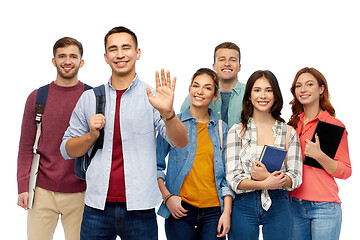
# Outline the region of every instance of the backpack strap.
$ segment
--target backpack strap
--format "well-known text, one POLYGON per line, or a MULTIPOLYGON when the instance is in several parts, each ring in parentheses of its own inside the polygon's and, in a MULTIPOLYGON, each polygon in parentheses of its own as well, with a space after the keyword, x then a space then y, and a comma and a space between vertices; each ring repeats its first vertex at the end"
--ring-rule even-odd
POLYGON ((35 112, 36 116, 35 119, 37 122, 41 122, 41 117, 44 112, 47 99, 49 87, 49 84, 46 84, 48 85, 43 86, 38 89, 37 94, 35 105, 35 112))
MULTIPOLYGON (((100 86, 93 88, 96 98, 96 113, 99 114, 99 113, 104 115, 105 113, 105 105, 106 101, 105 90, 105 85, 100 85, 100 86)), ((94 157, 97 150, 103 148, 104 136, 104 129, 101 129, 100 131, 100 135, 98 139, 96 141, 90 155, 90 160, 94 157)))
POLYGON ((91 89, 92 89, 92 87, 84 83, 84 91, 91 89))
POLYGON ((33 152, 36 153, 38 147, 38 143, 41 133, 42 116, 45 110, 45 109, 47 98, 49 88, 49 84, 43 86, 38 89, 36 98, 35 107, 35 120, 37 127, 37 129, 34 143, 33 148, 33 152))
POLYGON ((105 92, 105 85, 100 85, 100 86, 93 88, 94 94, 95 92, 96 99, 96 103, 97 107, 96 111, 97 115, 99 113, 104 114, 105 112, 105 105, 106 101, 105 92))

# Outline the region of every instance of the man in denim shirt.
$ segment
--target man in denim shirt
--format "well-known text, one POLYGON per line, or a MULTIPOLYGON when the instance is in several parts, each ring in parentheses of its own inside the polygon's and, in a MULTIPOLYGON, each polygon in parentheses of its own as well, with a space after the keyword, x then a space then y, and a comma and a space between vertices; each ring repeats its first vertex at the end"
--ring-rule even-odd
POLYGON ((105 87, 106 102, 105 109, 105 116, 101 114, 95 114, 96 100, 93 90, 87 91, 82 95, 73 112, 69 127, 65 133, 60 149, 65 159, 78 157, 91 152, 92 146, 100 134, 100 129, 104 129, 104 141, 103 148, 98 150, 91 162, 86 174, 87 188, 85 198, 85 206, 81 230, 81 239, 115 239, 117 235, 125 239, 157 239, 157 223, 154 209, 160 202, 161 196, 157 186, 156 167, 156 131, 174 146, 183 147, 188 143, 187 129, 178 118, 172 108, 174 95, 175 79, 171 82, 170 73, 161 72, 161 84, 158 72, 156 76, 156 92, 154 97, 148 85, 141 81, 135 71, 135 62, 140 59, 141 52, 137 45, 136 35, 130 30, 124 27, 116 27, 109 31, 105 38, 105 60, 110 66, 112 70, 112 75, 105 87))
MULTIPOLYGON (((216 72, 219 78, 219 86, 220 86, 218 98, 214 101, 211 102, 209 108, 212 109, 216 117, 227 123, 229 127, 240 122, 240 118, 242 109, 242 102, 245 88, 245 84, 238 82, 238 73, 241 69, 240 58, 241 60, 241 55, 239 47, 235 44, 231 42, 224 42, 217 46, 214 51, 214 61, 213 68, 216 72)), ((180 111, 182 112, 186 110, 191 104, 189 96, 187 96, 182 105, 180 111)))

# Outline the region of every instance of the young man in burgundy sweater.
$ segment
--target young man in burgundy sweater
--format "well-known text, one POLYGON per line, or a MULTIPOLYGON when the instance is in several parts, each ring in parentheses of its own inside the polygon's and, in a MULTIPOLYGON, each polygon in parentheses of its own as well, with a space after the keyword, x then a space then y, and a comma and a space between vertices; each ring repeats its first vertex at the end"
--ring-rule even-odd
POLYGON ((36 133, 35 112, 35 102, 38 90, 34 90, 29 96, 26 102, 21 129, 21 136, 19 145, 17 179, 18 183, 18 205, 29 211, 28 212, 27 231, 28 239, 52 239, 58 220, 60 213, 62 223, 64 230, 66 239, 79 239, 81 222, 84 204, 84 192, 86 188, 86 183, 75 176, 74 170, 74 161, 65 161, 61 155, 59 149, 62 139, 64 133, 69 124, 69 120, 76 103, 84 90, 84 84, 78 80, 78 70, 84 65, 82 44, 75 39, 68 37, 60 38, 54 45, 53 50, 54 57, 52 61, 57 70, 57 75, 56 80, 50 83, 49 88, 45 111, 42 117, 42 130, 39 141, 37 152, 41 155, 40 160, 34 202, 32 209, 28 209, 29 193, 29 177, 33 154, 33 146, 36 133))

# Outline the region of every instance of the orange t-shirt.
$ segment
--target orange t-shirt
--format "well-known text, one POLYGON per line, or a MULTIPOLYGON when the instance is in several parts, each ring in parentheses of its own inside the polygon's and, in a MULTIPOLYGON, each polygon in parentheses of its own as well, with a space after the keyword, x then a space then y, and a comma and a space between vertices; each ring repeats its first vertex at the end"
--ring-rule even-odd
POLYGON ((199 208, 214 207, 220 206, 220 203, 216 187, 214 171, 214 160, 213 162, 214 154, 213 145, 210 138, 207 127, 207 123, 198 123, 197 144, 197 150, 193 165, 191 171, 185 179, 180 190, 179 196, 181 196, 183 201, 187 202, 191 205, 199 208))
MULTIPOLYGON (((334 178, 346 179, 346 178, 350 177, 352 171, 348 147, 347 131, 345 129, 337 151, 335 155, 334 160, 338 161, 338 168, 334 175, 330 175, 324 170, 309 166, 304 165, 303 170, 303 182, 300 187, 289 193, 290 196, 309 201, 326 202, 333 202, 342 203, 338 195, 339 190, 334 178)), ((308 123, 303 127, 303 121, 304 113, 300 114, 298 123, 296 130, 299 136, 303 157, 304 160, 304 151, 306 144, 306 139, 311 140, 317 124, 319 120, 345 127, 340 121, 333 117, 326 111, 325 111, 316 118, 308 123)))

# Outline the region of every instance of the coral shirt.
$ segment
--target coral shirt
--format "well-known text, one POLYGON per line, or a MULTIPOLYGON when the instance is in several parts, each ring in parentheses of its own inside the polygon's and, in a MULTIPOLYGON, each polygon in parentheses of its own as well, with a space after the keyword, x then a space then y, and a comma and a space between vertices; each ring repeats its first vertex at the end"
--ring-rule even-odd
MULTIPOLYGON (((309 201, 326 202, 333 202, 342 203, 338 195, 339 190, 334 178, 345 179, 350 177, 352 172, 348 146, 347 131, 345 130, 335 155, 334 160, 338 161, 338 168, 334 175, 330 175, 324 170, 304 165, 303 172, 303 182, 300 187, 289 193, 290 196, 309 201)), ((305 157, 304 152, 306 144, 306 139, 312 139, 316 126, 319 120, 344 127, 341 121, 333 117, 326 111, 325 111, 316 118, 308 122, 303 128, 303 121, 304 113, 300 113, 296 130, 299 136, 303 157, 305 157)))

